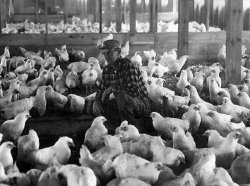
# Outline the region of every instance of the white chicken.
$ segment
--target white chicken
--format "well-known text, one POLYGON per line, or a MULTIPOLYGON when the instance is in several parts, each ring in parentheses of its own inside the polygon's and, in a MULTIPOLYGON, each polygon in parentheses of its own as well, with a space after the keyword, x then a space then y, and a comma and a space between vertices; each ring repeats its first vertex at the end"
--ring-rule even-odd
POLYGON ((69 60, 69 55, 67 50, 66 45, 61 46, 61 49, 59 49, 55 48, 55 51, 56 53, 59 57, 59 61, 62 62, 68 62, 69 60))
POLYGON ((81 73, 89 68, 90 68, 90 64, 86 62, 80 61, 78 62, 74 62, 70 63, 67 67, 67 69, 72 70, 78 73, 81 73))
POLYGON ((102 47, 103 45, 103 43, 104 41, 113 39, 113 34, 112 33, 108 35, 98 39, 97 41, 97 45, 95 46, 99 47, 102 47))
POLYGON ((91 68, 84 71, 81 76, 82 78, 82 83, 85 87, 86 89, 86 93, 87 95, 92 92, 92 87, 95 83, 96 85, 97 77, 98 79, 98 74, 96 70, 92 68, 94 68, 94 67, 91 63, 91 68), (89 91, 88 89, 89 87, 89 91))
POLYGON ((76 72, 75 71, 71 71, 66 77, 66 80, 65 80, 67 87, 71 89, 71 88, 75 88, 79 86, 80 85, 80 81, 78 76, 76 72))
POLYGON ((173 49, 168 52, 164 52, 163 56, 162 57, 159 62, 160 64, 166 67, 170 64, 169 63, 173 62, 173 61, 177 60, 177 51, 176 53, 177 49, 175 48, 173 49))
POLYGON ((129 55, 129 39, 121 49, 121 55, 123 58, 129 55))
POLYGON ((142 59, 140 55, 140 53, 138 50, 137 53, 136 51, 134 55, 131 59, 131 60, 134 64, 140 68, 142 67, 142 59))

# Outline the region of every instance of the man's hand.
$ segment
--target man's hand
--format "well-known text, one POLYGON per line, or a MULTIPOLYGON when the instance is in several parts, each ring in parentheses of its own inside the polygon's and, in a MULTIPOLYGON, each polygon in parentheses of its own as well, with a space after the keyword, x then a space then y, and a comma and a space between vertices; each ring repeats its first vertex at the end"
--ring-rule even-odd
POLYGON ((101 116, 103 113, 103 109, 100 101, 99 100, 95 100, 93 103, 93 114, 96 116, 101 116))
POLYGON ((109 87, 103 92, 101 100, 102 102, 103 103, 112 92, 112 86, 109 87))

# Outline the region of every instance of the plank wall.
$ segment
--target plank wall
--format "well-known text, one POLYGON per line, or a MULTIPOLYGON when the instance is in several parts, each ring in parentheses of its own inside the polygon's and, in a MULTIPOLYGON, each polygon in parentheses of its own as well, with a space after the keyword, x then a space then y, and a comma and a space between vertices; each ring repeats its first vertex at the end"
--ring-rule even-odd
MULTIPOLYGON (((108 35, 106 34, 85 33, 87 34, 48 34, 50 35, 42 34, 0 34, 0 54, 3 53, 4 47, 8 45, 10 47, 10 51, 12 55, 21 55, 21 51, 17 47, 22 46, 33 51, 36 51, 45 49, 50 51, 53 53, 55 48, 65 44, 70 48, 81 49, 85 51, 87 58, 93 56, 97 56, 98 52, 96 48, 96 43, 99 38, 108 35)), ((193 65, 197 63, 209 62, 210 63, 217 61, 216 57, 219 49, 223 43, 226 43, 226 32, 223 31, 219 32, 190 33, 189 34, 189 39, 188 52, 190 56, 189 65, 193 65)), ((123 34, 114 34, 114 38, 121 41, 123 45, 128 39, 130 42, 130 57, 137 51, 141 51, 153 49, 161 55, 166 51, 168 51, 173 48, 177 48, 178 33, 135 33, 133 36, 128 33, 123 34)), ((250 31, 242 31, 242 43, 245 44, 248 49, 247 53, 250 53, 250 31)))

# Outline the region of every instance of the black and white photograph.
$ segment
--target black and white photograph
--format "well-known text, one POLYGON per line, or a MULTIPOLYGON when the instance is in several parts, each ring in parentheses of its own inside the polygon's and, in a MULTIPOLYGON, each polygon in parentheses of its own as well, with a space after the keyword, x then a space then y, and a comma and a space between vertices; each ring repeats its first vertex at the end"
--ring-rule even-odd
POLYGON ((250 0, 0 0, 0 186, 250 186, 250 0))

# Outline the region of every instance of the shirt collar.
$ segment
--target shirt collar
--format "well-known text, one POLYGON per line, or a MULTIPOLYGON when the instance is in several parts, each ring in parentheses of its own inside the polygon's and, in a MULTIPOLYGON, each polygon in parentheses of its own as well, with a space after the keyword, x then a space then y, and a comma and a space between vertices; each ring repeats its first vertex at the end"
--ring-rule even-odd
POLYGON ((119 68, 121 61, 121 57, 122 56, 118 57, 115 63, 113 64, 115 65, 108 65, 108 67, 114 71, 117 71, 118 67, 119 68))

